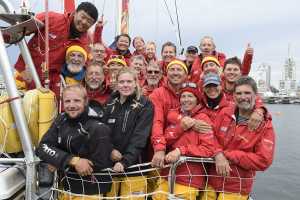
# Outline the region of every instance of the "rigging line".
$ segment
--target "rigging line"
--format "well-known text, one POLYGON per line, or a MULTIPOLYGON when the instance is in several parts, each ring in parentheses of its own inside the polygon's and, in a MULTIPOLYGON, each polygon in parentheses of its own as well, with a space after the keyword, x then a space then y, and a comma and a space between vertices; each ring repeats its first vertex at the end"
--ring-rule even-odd
POLYGON ((104 0, 102 6, 102 11, 101 9, 102 13, 102 16, 104 16, 104 12, 106 3, 106 0, 104 0))
POLYGON ((170 18, 171 23, 174 27, 175 26, 171 13, 167 4, 166 0, 164 0, 164 3, 167 10, 168 14, 170 18))
POLYGON ((179 42, 181 49, 181 56, 183 53, 183 49, 182 45, 181 32, 179 20, 178 9, 177 4, 177 0, 175 0, 175 6, 176 12, 177 26, 179 41, 179 42))

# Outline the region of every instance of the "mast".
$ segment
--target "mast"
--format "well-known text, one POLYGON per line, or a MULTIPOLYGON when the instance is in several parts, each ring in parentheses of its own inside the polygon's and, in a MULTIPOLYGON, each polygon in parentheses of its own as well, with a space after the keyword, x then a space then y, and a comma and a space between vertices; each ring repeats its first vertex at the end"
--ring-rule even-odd
POLYGON ((119 0, 118 11, 119 15, 118 16, 118 35, 121 34, 128 34, 129 32, 129 0, 119 0))

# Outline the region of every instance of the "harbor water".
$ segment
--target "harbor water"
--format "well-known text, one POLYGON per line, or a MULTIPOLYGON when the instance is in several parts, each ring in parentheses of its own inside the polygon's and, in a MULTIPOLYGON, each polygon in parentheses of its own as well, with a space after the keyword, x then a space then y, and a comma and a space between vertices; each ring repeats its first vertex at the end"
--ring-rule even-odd
POLYGON ((300 186, 300 105, 293 105, 267 105, 267 107, 271 113, 276 134, 276 151, 274 160, 272 165, 266 172, 258 172, 254 187, 254 193, 253 195, 255 200, 299 200, 300 186))

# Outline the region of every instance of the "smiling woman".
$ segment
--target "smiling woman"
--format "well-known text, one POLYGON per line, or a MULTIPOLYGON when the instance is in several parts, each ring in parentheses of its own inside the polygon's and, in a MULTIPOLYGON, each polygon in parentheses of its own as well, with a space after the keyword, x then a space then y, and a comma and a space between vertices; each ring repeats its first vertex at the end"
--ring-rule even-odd
MULTIPOLYGON (((113 170, 117 172, 125 172, 129 166, 140 163, 141 160, 145 159, 142 153, 145 149, 150 133, 152 127, 153 113, 153 107, 151 102, 142 95, 138 85, 138 79, 135 70, 125 67, 117 74, 117 91, 111 95, 111 98, 107 104, 104 115, 104 122, 108 124, 112 131, 111 135, 114 148, 111 154, 111 158, 114 163, 113 170)), ((146 177, 139 173, 131 177, 118 176, 113 179, 113 186, 111 190, 107 195, 109 197, 117 197, 119 193, 119 188, 121 191, 120 196, 125 196, 136 193, 141 194, 146 194, 146 177)), ((144 199, 143 197, 141 198, 134 198, 137 199, 144 199)))

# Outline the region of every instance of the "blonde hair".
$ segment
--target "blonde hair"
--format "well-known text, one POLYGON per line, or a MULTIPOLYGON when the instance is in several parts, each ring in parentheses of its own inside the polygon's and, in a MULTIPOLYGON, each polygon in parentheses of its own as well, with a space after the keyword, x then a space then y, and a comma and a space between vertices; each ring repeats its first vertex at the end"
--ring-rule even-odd
POLYGON ((132 75, 133 78, 136 84, 135 95, 136 95, 136 99, 139 100, 142 94, 142 91, 140 86, 139 83, 137 74, 135 70, 131 68, 127 67, 123 67, 118 73, 116 79, 118 80, 121 75, 127 73, 131 75, 132 75))
POLYGON ((151 45, 153 45, 155 48, 156 51, 156 45, 154 41, 150 41, 146 43, 146 46, 151 45))
POLYGON ((85 87, 84 87, 80 84, 71 84, 73 85, 68 85, 63 89, 62 94, 63 94, 62 97, 64 97, 64 94, 68 91, 75 91, 73 90, 80 91, 78 92, 82 95, 85 102, 86 104, 88 101, 87 92, 85 87))

